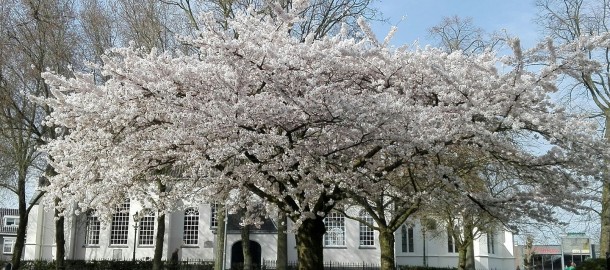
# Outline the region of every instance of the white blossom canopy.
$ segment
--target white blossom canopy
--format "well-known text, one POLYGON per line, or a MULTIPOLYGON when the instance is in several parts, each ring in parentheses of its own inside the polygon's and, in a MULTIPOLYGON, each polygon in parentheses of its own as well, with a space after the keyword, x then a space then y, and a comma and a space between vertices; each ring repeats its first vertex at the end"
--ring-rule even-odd
POLYGON ((203 22, 207 27, 197 36, 184 41, 199 48, 198 54, 188 55, 144 51, 133 47, 115 49, 105 57, 101 70, 108 80, 99 84, 88 74, 79 74, 74 79, 46 73, 45 78, 53 89, 54 98, 42 101, 54 108, 45 124, 68 129, 67 135, 52 141, 45 147, 58 174, 50 178, 49 194, 66 198, 64 207, 91 208, 111 211, 115 204, 126 197, 152 201, 159 210, 170 210, 175 200, 206 201, 224 198, 235 188, 244 188, 286 212, 295 221, 326 214, 348 191, 373 193, 377 190, 391 190, 392 186, 385 176, 406 167, 418 168, 418 179, 442 182, 483 205, 500 200, 533 211, 530 203, 547 202, 557 206, 568 202, 563 196, 584 183, 584 178, 598 175, 601 149, 593 126, 553 105, 548 96, 555 89, 554 77, 561 69, 559 63, 531 72, 522 67, 523 56, 518 53, 513 65, 501 66, 505 73, 497 70, 503 63, 491 52, 470 56, 459 53, 448 54, 433 48, 413 50, 392 48, 375 40, 372 34, 355 40, 343 34, 304 41, 291 37, 290 28, 298 18, 289 13, 272 17, 244 13, 229 21, 231 31, 218 29, 211 18, 203 22), (462 185, 457 159, 466 161, 475 156, 520 171, 518 181, 528 188, 514 190, 501 200, 474 193, 462 185), (550 150, 539 153, 531 152, 518 138, 534 135, 544 138, 550 150), (157 183, 168 185, 166 192, 157 192, 157 183), (562 186, 556 191, 547 191, 550 185, 562 186))

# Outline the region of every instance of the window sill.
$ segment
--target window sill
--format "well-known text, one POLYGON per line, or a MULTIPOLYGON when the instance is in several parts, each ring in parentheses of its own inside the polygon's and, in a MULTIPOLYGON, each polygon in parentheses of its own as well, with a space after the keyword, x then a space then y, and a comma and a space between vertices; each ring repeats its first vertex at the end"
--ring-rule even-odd
POLYGON ((378 249, 374 246, 359 246, 359 249, 378 249))
POLYGON ((130 246, 126 245, 109 245, 110 248, 127 248, 130 246))
POLYGON ((82 245, 82 248, 98 248, 101 246, 99 245, 82 245))
POLYGON ((327 249, 347 249, 347 246, 325 246, 322 248, 327 249))
POLYGON ((200 248, 200 246, 198 245, 182 245, 181 248, 200 248))
POLYGON ((156 246, 152 245, 139 245, 136 247, 141 248, 153 248, 156 246))

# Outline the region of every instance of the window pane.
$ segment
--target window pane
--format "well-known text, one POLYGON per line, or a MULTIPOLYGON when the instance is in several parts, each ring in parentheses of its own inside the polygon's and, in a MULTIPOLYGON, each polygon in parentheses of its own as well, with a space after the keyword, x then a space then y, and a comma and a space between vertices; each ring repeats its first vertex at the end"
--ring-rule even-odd
POLYGON ((360 218, 366 222, 367 223, 360 223, 360 246, 374 246, 374 232, 372 228, 366 225, 367 224, 373 225, 373 218, 365 211, 361 211, 360 216, 360 218))
POLYGON ((92 212, 87 215, 86 234, 85 244, 88 245, 99 245, 100 226, 100 222, 97 216, 95 216, 95 212, 92 212))
POLYGON ((138 240, 139 238, 138 245, 154 245, 155 217, 155 211, 148 209, 142 210, 144 215, 140 218, 139 225, 139 235, 138 240))
POLYGON ((13 238, 5 238, 3 244, 3 253, 6 254, 12 254, 13 252, 15 241, 17 239, 13 238))
POLYGON ((126 202, 117 207, 117 211, 113 215, 111 223, 110 245, 127 245, 128 234, 129 226, 129 212, 130 204, 127 200, 126 202))
POLYGON ((324 246, 345 246, 345 230, 344 217, 341 213, 330 212, 324 220, 325 225, 327 230, 324 236, 324 246))
POLYGON ((198 245, 198 241, 199 219, 199 211, 194 208, 190 208, 185 211, 184 218, 184 222, 183 243, 186 245, 198 245))

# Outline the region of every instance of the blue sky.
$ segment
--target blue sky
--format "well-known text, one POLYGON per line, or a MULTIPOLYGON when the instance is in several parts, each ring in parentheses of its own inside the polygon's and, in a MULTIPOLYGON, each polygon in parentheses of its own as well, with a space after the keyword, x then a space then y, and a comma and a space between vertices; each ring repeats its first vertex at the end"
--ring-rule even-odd
POLYGON ((378 0, 372 5, 380 10, 388 22, 373 22, 371 26, 381 40, 386 35, 392 25, 398 25, 398 31, 393 40, 392 45, 412 44, 416 40, 422 46, 432 43, 428 38, 427 29, 439 23, 445 17, 456 15, 460 17, 471 17, 475 25, 482 28, 488 33, 505 30, 509 34, 520 37, 524 46, 529 47, 533 45, 539 37, 538 28, 534 21, 537 11, 533 0, 378 0))

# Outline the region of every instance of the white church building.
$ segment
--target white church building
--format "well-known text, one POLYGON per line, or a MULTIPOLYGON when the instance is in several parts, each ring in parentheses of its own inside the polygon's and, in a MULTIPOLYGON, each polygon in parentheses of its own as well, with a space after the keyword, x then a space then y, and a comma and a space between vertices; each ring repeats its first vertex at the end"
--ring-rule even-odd
MULTIPOLYGON (((113 215, 111 224, 102 225, 99 219, 93 215, 83 215, 72 219, 66 226, 66 259, 85 260, 112 259, 120 260, 143 259, 152 259, 154 252, 156 220, 154 211, 143 208, 134 200, 123 204, 120 210, 113 215)), ((175 252, 180 260, 214 260, 217 222, 215 215, 215 207, 208 205, 201 205, 166 215, 163 252, 165 261, 175 252)), ((380 253, 378 233, 354 220, 349 219, 338 213, 332 212, 326 218, 327 233, 324 238, 324 261, 375 264, 380 263, 380 253)), ((458 259, 458 254, 452 239, 447 236, 446 232, 426 233, 418 222, 409 222, 396 232, 395 255, 397 264, 442 267, 456 267, 458 259)), ((24 260, 53 260, 55 256, 54 220, 52 211, 46 211, 41 205, 35 205, 30 212, 24 256, 24 260)), ((513 235, 508 230, 481 236, 474 244, 474 252, 477 269, 515 269, 515 261, 513 253, 513 235)), ((277 226, 270 220, 266 220, 260 227, 252 229, 250 233, 250 244, 254 263, 259 264, 265 260, 276 261, 277 226)), ((225 263, 227 270, 233 264, 242 263, 239 218, 235 215, 229 215, 227 222, 227 234, 225 247, 226 257, 225 263)), ((294 234, 288 233, 288 261, 297 261, 296 244, 294 234)))

